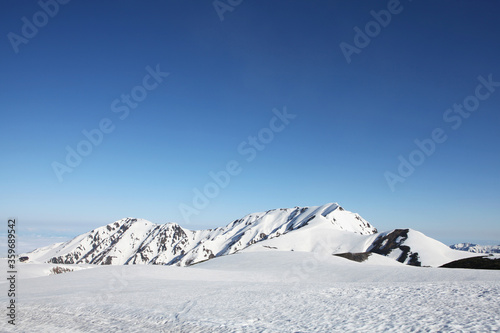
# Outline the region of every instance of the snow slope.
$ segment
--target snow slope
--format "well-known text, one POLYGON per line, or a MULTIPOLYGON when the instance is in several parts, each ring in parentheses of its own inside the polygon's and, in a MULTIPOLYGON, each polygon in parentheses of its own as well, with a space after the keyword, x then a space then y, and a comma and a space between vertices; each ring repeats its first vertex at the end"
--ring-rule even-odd
POLYGON ((416 266, 428 266, 437 267, 449 262, 460 259, 477 256, 476 254, 453 250, 444 244, 417 231, 410 229, 401 229, 368 235, 362 235, 349 232, 335 230, 324 224, 312 223, 305 227, 277 238, 266 240, 253 245, 243 250, 243 252, 276 251, 295 251, 312 252, 322 254, 360 253, 369 252, 380 254, 399 262, 416 266))
POLYGON ((400 262, 417 266, 428 266, 437 267, 449 262, 460 259, 477 256, 471 253, 467 253, 451 249, 444 244, 432 238, 426 236, 422 233, 411 229, 396 229, 390 232, 380 233, 368 249, 368 251, 388 256, 400 262))
MULTIPOLYGON (((336 256, 296 251, 275 251, 266 248, 262 251, 237 253, 187 267, 151 265, 87 265, 94 268, 62 274, 34 278, 35 272, 46 264, 19 264, 18 301, 18 322, 15 330, 4 320, 0 321, 1 332, 253 332, 494 332, 500 330, 500 271, 494 271, 412 267, 375 254, 371 256, 394 264, 388 265, 367 262, 357 263, 336 256), (28 270, 32 277, 27 279, 28 270)), ((4 292, 0 297, 3 305, 7 300, 4 292)))

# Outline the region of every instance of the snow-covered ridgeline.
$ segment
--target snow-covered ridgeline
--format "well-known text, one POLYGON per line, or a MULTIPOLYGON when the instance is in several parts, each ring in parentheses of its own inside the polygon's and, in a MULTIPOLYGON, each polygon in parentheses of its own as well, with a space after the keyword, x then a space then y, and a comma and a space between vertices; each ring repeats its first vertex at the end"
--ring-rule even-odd
POLYGON ((493 253, 500 253, 500 245, 481 245, 469 243, 458 243, 460 244, 455 244, 450 246, 450 248, 457 250, 470 252, 475 253, 482 253, 486 254, 493 253))
POLYGON ((412 229, 400 229, 379 233, 372 225, 357 214, 345 210, 336 203, 320 206, 277 209, 247 215, 220 228, 204 230, 188 230, 174 223, 160 225, 142 219, 126 218, 83 234, 65 243, 58 243, 26 254, 31 262, 48 262, 62 264, 154 264, 188 266, 218 257, 242 251, 248 252, 271 251, 295 251, 321 253, 328 256, 333 254, 352 253, 376 253, 390 258, 401 263, 417 266, 439 266, 455 260, 476 256, 474 253, 454 250, 440 242, 412 229))
POLYGON ((69 242, 56 244, 27 253, 31 261, 38 261, 70 264, 75 263, 110 264, 168 264, 188 265, 223 255, 231 254, 263 240, 274 238, 309 225, 322 224, 334 230, 366 235, 375 234, 377 230, 357 214, 344 210, 337 203, 320 206, 270 210, 266 212, 254 213, 232 222, 223 228, 191 231, 173 223, 158 225, 142 219, 126 218, 96 229, 76 237, 69 242))

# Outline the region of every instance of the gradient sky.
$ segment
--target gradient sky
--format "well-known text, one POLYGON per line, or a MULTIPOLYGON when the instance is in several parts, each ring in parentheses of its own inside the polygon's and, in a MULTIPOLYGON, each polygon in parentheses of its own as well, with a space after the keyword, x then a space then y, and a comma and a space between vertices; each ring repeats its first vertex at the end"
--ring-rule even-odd
POLYGON ((24 21, 43 20, 37 1, 2 0, 0 15, 1 49, 0 149, 2 153, 0 203, 2 222, 12 215, 19 219, 20 242, 26 249, 63 240, 125 217, 139 217, 158 223, 174 222, 191 229, 219 227, 252 212, 284 207, 319 205, 334 201, 364 217, 381 231, 408 226, 449 244, 461 241, 500 243, 500 87, 490 93, 457 128, 442 118, 446 111, 475 93, 479 76, 499 82, 500 3, 493 1, 401 1, 389 23, 372 33, 369 44, 352 54, 348 64, 339 44, 355 45, 355 26, 364 31, 367 23, 375 20, 370 11, 386 10, 393 1, 244 1, 219 16, 211 1, 70 1, 39 27, 37 33, 13 48, 12 33, 22 37, 24 21), (400 155, 407 158, 417 147, 413 141, 429 139, 435 128, 441 128, 447 137, 393 192, 384 175, 387 171, 397 173, 400 155), (202 190, 211 180, 209 173, 222 171, 230 160, 239 162, 240 172, 197 214, 185 220, 179 208, 181 204, 193 206, 194 188, 202 190), (53 162, 65 163, 67 145, 73 149, 85 138, 81 131, 97 129, 102 119, 110 119, 113 127, 71 173, 63 174, 61 183, 53 170, 53 162), (122 120, 111 104, 133 91, 140 92, 148 67, 170 73, 122 120), (249 148, 249 136, 265 135, 277 109, 297 116, 248 162, 249 155, 240 154, 238 147, 249 148))

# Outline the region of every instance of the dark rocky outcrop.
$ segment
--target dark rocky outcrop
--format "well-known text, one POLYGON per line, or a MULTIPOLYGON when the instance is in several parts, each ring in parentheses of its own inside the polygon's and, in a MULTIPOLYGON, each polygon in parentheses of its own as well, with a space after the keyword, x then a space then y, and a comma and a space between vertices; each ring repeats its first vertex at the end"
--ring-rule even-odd
POLYGON ((483 256, 479 257, 475 257, 462 259, 450 262, 439 267, 448 268, 455 268, 476 269, 481 269, 500 270, 500 259, 493 259, 483 256))
POLYGON ((336 256, 342 257, 347 259, 350 260, 358 262, 363 262, 367 260, 372 253, 368 252, 365 252, 355 253, 348 252, 346 253, 333 254, 336 256))

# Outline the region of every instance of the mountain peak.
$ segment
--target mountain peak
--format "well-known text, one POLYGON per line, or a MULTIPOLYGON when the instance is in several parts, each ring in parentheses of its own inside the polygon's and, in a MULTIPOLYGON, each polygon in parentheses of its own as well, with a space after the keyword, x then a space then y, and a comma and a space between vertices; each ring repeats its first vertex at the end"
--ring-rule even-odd
POLYGON ((473 253, 452 250, 447 246, 412 229, 398 229, 381 233, 359 215, 346 210, 336 203, 331 203, 319 206, 272 209, 264 212, 251 213, 222 227, 205 230, 186 230, 176 223, 156 224, 143 219, 128 217, 80 235, 69 241, 38 249, 27 254, 30 261, 34 261, 67 264, 154 264, 187 266, 221 256, 233 254, 243 250, 247 252, 264 251, 299 251, 323 253, 327 255, 368 252, 383 255, 405 264, 438 266, 454 260, 474 256, 473 253))
POLYGON ((54 246, 36 250, 29 254, 30 259, 57 263, 124 264, 145 264, 188 265, 215 257, 235 253, 261 241, 278 237, 302 228, 319 226, 335 231, 346 231, 362 235, 374 234, 378 231, 357 214, 346 211, 336 203, 331 203, 321 206, 272 209, 265 212, 252 213, 232 222, 224 227, 206 230, 188 230, 175 223, 157 224, 141 219, 130 217, 124 218, 76 237, 71 241, 54 246))

